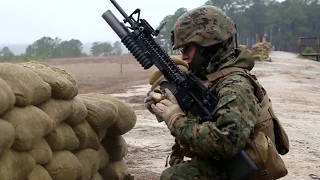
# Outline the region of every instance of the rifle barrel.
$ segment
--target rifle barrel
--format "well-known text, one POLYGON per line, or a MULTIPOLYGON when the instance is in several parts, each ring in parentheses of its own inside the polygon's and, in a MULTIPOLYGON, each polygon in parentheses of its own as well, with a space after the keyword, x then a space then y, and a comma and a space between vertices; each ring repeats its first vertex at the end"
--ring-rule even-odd
POLYGON ((107 10, 102 16, 103 18, 116 33, 120 38, 121 39, 123 39, 127 34, 128 36, 128 34, 114 14, 109 10, 107 10))

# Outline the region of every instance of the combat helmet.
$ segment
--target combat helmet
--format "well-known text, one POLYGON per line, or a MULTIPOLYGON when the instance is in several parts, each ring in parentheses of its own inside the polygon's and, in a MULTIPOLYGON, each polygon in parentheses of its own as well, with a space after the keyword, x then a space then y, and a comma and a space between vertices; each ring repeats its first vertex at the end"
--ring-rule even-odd
POLYGON ((173 28, 172 36, 171 38, 174 51, 188 43, 194 43, 200 46, 205 47, 211 46, 225 41, 233 37, 236 31, 233 21, 220 9, 214 6, 204 5, 186 12, 178 18, 173 28))

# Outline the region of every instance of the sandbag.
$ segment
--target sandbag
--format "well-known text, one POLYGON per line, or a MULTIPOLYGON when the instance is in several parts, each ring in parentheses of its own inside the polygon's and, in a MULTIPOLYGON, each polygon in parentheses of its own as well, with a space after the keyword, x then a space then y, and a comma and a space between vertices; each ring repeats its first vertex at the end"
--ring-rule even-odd
POLYGON ((55 67, 51 66, 52 69, 57 72, 63 77, 69 80, 75 87, 76 88, 78 88, 77 82, 76 81, 70 73, 69 73, 65 70, 55 67))
POLYGON ((109 162, 110 162, 109 160, 109 156, 107 152, 101 143, 98 151, 99 155, 99 170, 103 169, 108 166, 109 162))
POLYGON ((2 114, 9 110, 13 108, 15 103, 16 103, 16 99, 15 95, 8 84, 2 79, 0 77, 0 103, 1 101, 0 108, 0 114, 2 114))
POLYGON ((76 180, 81 177, 82 171, 82 166, 80 162, 76 156, 72 153, 69 151, 62 150, 64 151, 57 151, 53 152, 53 156, 52 161, 48 164, 42 166, 48 171, 48 172, 53 180, 76 180))
POLYGON ((80 143, 73 130, 68 124, 61 122, 63 123, 58 124, 56 128, 46 136, 45 137, 46 140, 50 147, 52 151, 64 150, 68 150, 70 151, 74 150, 79 147, 80 143))
POLYGON ((87 96, 86 94, 80 94, 79 96, 82 100, 87 108, 88 112, 86 119, 93 128, 98 135, 100 142, 104 136, 105 136, 107 132, 107 128, 111 126, 116 120, 118 117, 118 109, 116 105, 112 102, 108 100, 104 100, 104 99, 87 96))
POLYGON ((107 152, 109 156, 110 161, 116 161, 120 160, 127 155, 128 150, 128 146, 125 140, 122 136, 106 136, 102 141, 101 143, 107 152))
POLYGON ((94 174, 98 173, 99 165, 99 155, 98 151, 91 149, 85 149, 75 152, 74 153, 74 154, 78 159, 82 165, 82 173, 79 179, 77 180, 90 180, 93 178, 94 174))
POLYGON ((80 124, 75 125, 73 128, 75 134, 78 139, 80 144, 79 145, 76 149, 79 150, 87 148, 90 148, 95 150, 99 150, 99 140, 97 135, 94 131, 93 129, 87 121, 85 121, 80 124))
POLYGON ((36 165, 32 172, 31 173, 25 180, 52 180, 51 176, 50 175, 46 169, 40 165, 36 165))
POLYGON ((1 119, 0 120, 0 134, 1 132, 0 139, 0 156, 11 147, 14 141, 15 137, 15 130, 13 126, 8 122, 1 119))
POLYGON ((51 86, 47 83, 42 80, 42 78, 32 71, 28 69, 17 64, 5 63, 0 63, 0 77, 8 84, 15 95, 16 101, 15 105, 21 107, 29 105, 37 105, 43 103, 51 97, 51 86))
POLYGON ((101 173, 98 173, 94 174, 94 175, 92 179, 89 180, 104 180, 100 174, 101 173))
POLYGON ((32 156, 36 163, 36 164, 40 164, 40 165, 49 163, 52 159, 52 151, 50 147, 45 139, 46 138, 42 138, 37 142, 35 143, 31 150, 28 151, 28 153, 32 156))
POLYGON ((253 45, 252 50, 253 59, 256 61, 271 61, 271 57, 270 59, 269 55, 272 49, 272 44, 269 42, 260 42, 262 43, 257 43, 253 45))
POLYGON ((32 172, 36 165, 36 164, 33 158, 26 152, 19 152, 12 149, 10 149, 4 153, 0 158, 0 176, 1 180, 23 180, 32 172))
POLYGON ((116 104, 116 105, 118 108, 118 118, 113 125, 108 128, 107 136, 119 136, 124 134, 131 130, 135 125, 137 120, 137 117, 134 110, 130 105, 119 99, 111 96, 112 95, 104 95, 106 96, 100 95, 99 97, 104 98, 111 101, 116 104))
POLYGON ((101 94, 97 93, 89 93, 84 95, 86 95, 86 96, 99 98, 111 101, 111 102, 115 103, 118 110, 118 117, 114 123, 108 128, 107 136, 119 136, 124 134, 129 131, 135 126, 137 119, 134 109, 128 104, 121 100, 110 95, 101 94))
POLYGON ((42 62, 30 61, 32 62, 27 62, 20 64, 23 66, 31 70, 37 74, 46 82, 51 85, 52 91, 52 97, 59 99, 67 99, 65 100, 71 99, 76 96, 78 92, 78 88, 76 84, 74 84, 75 81, 71 82, 66 76, 65 73, 68 73, 67 72, 61 69, 56 67, 50 66, 42 62))
POLYGON ((65 100, 50 98, 49 100, 42 104, 38 106, 38 107, 51 117, 54 121, 56 125, 65 120, 69 117, 74 113, 72 107, 72 102, 69 100, 65 100))
POLYGON ((52 131, 54 124, 53 120, 45 113, 41 110, 33 105, 31 105, 24 107, 15 107, 6 113, 2 115, 2 119, 7 121, 14 127, 15 131, 15 139, 12 148, 19 151, 24 151, 29 150, 33 147, 35 142, 39 141, 42 137, 46 135, 52 131))
POLYGON ((108 180, 128 180, 133 179, 133 178, 130 173, 129 174, 128 168, 124 160, 122 158, 122 160, 111 162, 110 163, 105 169, 101 170, 101 172, 100 173, 103 178, 103 179, 108 180))
POLYGON ((72 113, 69 117, 66 118, 64 122, 65 122, 71 126, 73 126, 77 124, 81 123, 85 121, 85 117, 87 117, 88 111, 84 103, 80 98, 76 96, 71 100, 69 101, 71 101, 72 113))

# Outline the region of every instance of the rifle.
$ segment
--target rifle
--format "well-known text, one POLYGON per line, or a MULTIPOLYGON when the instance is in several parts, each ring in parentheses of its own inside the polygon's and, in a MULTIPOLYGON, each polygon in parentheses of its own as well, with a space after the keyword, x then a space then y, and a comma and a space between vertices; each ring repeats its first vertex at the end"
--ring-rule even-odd
MULTIPOLYGON (((119 37, 121 41, 130 52, 144 69, 148 69, 155 65, 164 76, 164 80, 159 83, 162 88, 168 88, 175 96, 181 109, 194 115, 200 117, 200 123, 207 121, 215 121, 213 117, 218 100, 197 78, 196 76, 191 73, 182 72, 180 68, 179 68, 165 51, 154 39, 163 27, 164 23, 160 25, 158 29, 154 30, 145 19, 140 19, 140 9, 138 8, 130 15, 128 16, 115 0, 110 0, 117 10, 122 14, 124 18, 123 22, 120 22, 112 12, 111 10, 108 10, 102 14, 103 18, 119 37), (132 18, 137 13, 137 19, 132 18), (130 26, 125 26, 126 22, 130 24, 130 26)), ((253 163, 243 150, 239 154, 235 156, 227 166, 227 169, 232 177, 236 177, 238 179, 244 178, 258 168, 253 163), (243 171, 239 172, 239 169, 244 169, 243 171)))
POLYGON ((238 33, 237 29, 238 31, 237 26, 238 25, 234 24, 235 30, 236 28, 236 34, 235 32, 233 39, 234 37, 234 48, 238 48, 238 35, 237 31, 238 33))

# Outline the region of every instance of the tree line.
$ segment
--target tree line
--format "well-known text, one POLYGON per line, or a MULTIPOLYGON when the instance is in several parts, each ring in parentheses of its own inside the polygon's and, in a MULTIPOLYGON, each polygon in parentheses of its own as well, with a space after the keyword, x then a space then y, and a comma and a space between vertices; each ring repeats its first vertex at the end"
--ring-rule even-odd
MULTIPOLYGON (((214 5, 220 8, 230 16, 237 25, 238 33, 238 44, 244 44, 250 48, 255 44, 256 38, 256 34, 263 34, 267 37, 267 41, 271 42, 274 50, 293 52, 298 52, 298 47, 297 42, 299 37, 305 37, 320 36, 320 4, 319 0, 286 0, 281 2, 274 0, 207 0, 203 5, 214 5)), ((55 58, 79 57, 88 55, 82 51, 83 46, 80 40, 74 39, 67 41, 63 41, 58 38, 42 37, 26 48, 26 52, 20 55, 15 56, 8 47, 4 47, 0 52, 0 58, 7 61, 18 60, 39 60, 55 58)), ((172 14, 165 16, 158 26, 165 22, 167 22, 156 39, 162 47, 170 53, 174 53, 171 49, 171 31, 175 22, 188 9, 181 7, 172 14)), ((117 55, 122 53, 121 43, 117 41, 113 43, 107 42, 94 42, 91 48, 91 55, 95 56, 102 55, 108 55, 112 54, 117 55)), ((315 42, 309 42, 311 43, 315 44, 315 42)))
MULTIPOLYGON (((220 8, 228 14, 237 26, 238 32, 238 44, 242 44, 246 45, 250 48, 256 43, 256 34, 262 34, 266 36, 268 41, 272 43, 274 50, 293 52, 298 52, 298 47, 297 43, 299 37, 320 37, 320 5, 319 0, 286 0, 281 2, 274 0, 207 0, 203 5, 214 5, 220 8)), ((172 30, 174 23, 187 9, 182 7, 176 10, 174 14, 164 17, 160 24, 163 22, 167 22, 159 36, 158 41, 165 49, 170 50, 171 46, 170 37, 170 31, 172 30)), ((308 44, 317 44, 314 40, 308 44)))
MULTIPOLYGON (((84 57, 89 55, 83 52, 83 45, 81 41, 77 39, 66 40, 62 40, 58 38, 42 37, 34 42, 26 48, 25 53, 19 55, 15 55, 10 49, 9 47, 3 47, 0 51, 0 59, 4 61, 21 61, 38 60, 42 60, 60 58, 84 57)), ((90 51, 92 56, 120 55, 122 52, 121 42, 117 41, 113 43, 107 42, 94 42, 91 47, 90 51)))

